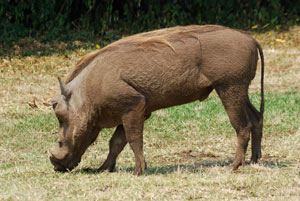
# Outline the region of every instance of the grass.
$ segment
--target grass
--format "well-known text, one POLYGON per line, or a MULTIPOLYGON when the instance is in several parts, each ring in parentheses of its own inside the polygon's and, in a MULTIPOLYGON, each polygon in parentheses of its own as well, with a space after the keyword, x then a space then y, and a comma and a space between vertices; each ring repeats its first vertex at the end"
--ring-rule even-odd
MULTIPOLYGON (((108 141, 113 131, 109 129, 102 131, 96 142, 88 149, 78 167, 69 173, 63 174, 54 172, 46 151, 57 143, 57 122, 49 105, 50 98, 54 96, 58 89, 57 76, 64 76, 82 56, 93 49, 83 47, 73 50, 41 56, 37 55, 2 57, 0 63, 0 200, 299 200, 300 194, 300 118, 300 91, 298 82, 300 74, 300 51, 295 33, 300 27, 295 27, 288 32, 281 33, 270 32, 254 36, 263 44, 266 61, 265 89, 266 93, 264 136, 262 146, 263 156, 259 164, 242 166, 237 172, 232 172, 229 167, 234 157, 236 145, 236 136, 220 101, 215 94, 203 102, 196 102, 155 112, 146 123, 144 134, 144 149, 148 168, 141 177, 133 177, 134 157, 128 145, 118 158, 116 172, 99 174, 94 172, 106 158, 108 150, 108 141), (269 43, 272 39, 290 37, 292 42, 280 46, 269 43)), ((260 103, 260 68, 250 88, 251 101, 258 107, 260 103)), ((247 161, 249 161, 251 151, 248 147, 247 161)))
MULTIPOLYGON (((116 173, 110 173, 96 174, 94 170, 104 161, 108 150, 107 144, 112 130, 107 130, 101 134, 96 142, 86 153, 81 164, 73 172, 66 174, 55 173, 47 158, 47 149, 53 145, 57 138, 55 131, 57 124, 55 117, 50 111, 34 110, 26 106, 22 111, 18 111, 19 116, 15 117, 13 122, 1 122, 1 177, 0 181, 2 185, 1 193, 2 199, 41 200, 64 200, 68 199, 107 200, 130 200, 151 199, 158 200, 169 199, 182 200, 203 198, 204 199, 252 199, 275 198, 280 200, 297 199, 300 186, 299 181, 299 134, 296 134, 300 120, 296 118, 299 113, 300 93, 286 93, 277 95, 267 94, 265 133, 263 144, 263 157, 259 165, 244 166, 237 172, 231 172, 228 166, 234 155, 236 138, 229 124, 222 105, 217 97, 212 97, 206 101, 167 109, 155 113, 145 125, 145 153, 148 163, 148 168, 143 176, 137 178, 131 175, 134 167, 134 161, 132 151, 127 147, 119 158, 116 173), (289 109, 284 109, 284 105, 291 105, 289 109), (282 117, 277 117, 279 112, 282 117)), ((253 98, 258 100, 258 95, 254 94, 253 98)), ((9 116, 5 118, 13 118, 9 116)))

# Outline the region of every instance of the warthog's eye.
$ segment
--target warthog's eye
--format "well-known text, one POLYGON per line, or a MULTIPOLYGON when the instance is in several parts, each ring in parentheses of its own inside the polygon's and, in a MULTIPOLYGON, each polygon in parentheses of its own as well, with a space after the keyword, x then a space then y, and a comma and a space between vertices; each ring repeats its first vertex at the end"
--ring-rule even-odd
POLYGON ((61 112, 57 112, 55 113, 59 123, 59 127, 63 127, 64 125, 68 124, 68 117, 64 114, 59 113, 61 112))
POLYGON ((63 124, 63 118, 60 114, 56 113, 55 114, 57 119, 59 123, 60 128, 63 124))
POLYGON ((59 124, 60 128, 61 127, 63 123, 62 118, 59 116, 57 116, 57 117, 59 124))
POLYGON ((58 143, 60 148, 61 146, 62 148, 63 144, 60 140, 58 143))

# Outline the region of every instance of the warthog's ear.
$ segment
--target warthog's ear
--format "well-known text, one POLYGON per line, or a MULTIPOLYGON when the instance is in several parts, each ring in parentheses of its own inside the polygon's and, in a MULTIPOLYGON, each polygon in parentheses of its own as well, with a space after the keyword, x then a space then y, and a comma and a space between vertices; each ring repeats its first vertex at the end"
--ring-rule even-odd
POLYGON ((65 85, 61 80, 59 76, 58 79, 60 85, 61 93, 61 94, 67 98, 65 99, 69 99, 71 96, 71 91, 68 90, 65 85))

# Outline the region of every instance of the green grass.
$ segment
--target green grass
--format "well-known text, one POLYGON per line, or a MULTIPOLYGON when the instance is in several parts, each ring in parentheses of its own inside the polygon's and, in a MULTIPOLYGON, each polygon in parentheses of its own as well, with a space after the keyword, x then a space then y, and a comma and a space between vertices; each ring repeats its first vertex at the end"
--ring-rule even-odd
MULTIPOLYGON (((93 200, 157 200, 230 199, 258 199, 263 198, 281 200, 289 199, 294 200, 299 196, 300 181, 299 176, 299 135, 295 136, 300 124, 298 116, 300 112, 300 92, 291 92, 279 94, 266 93, 265 121, 263 145, 263 157, 260 164, 242 167, 238 172, 231 172, 229 166, 234 156, 236 140, 236 135, 232 129, 222 105, 218 97, 214 95, 210 98, 203 102, 196 102, 155 112, 145 125, 145 136, 144 145, 145 154, 148 164, 148 168, 141 177, 131 176, 134 165, 134 158, 131 150, 127 146, 119 158, 116 172, 99 174, 94 171, 105 160, 108 149, 108 141, 113 131, 112 129, 104 130, 99 136, 97 141, 88 150, 79 166, 70 173, 62 174, 54 172, 47 155, 47 150, 55 144, 58 136, 56 132, 57 121, 50 110, 34 110, 27 106, 6 116, 1 122, 0 131, 1 150, 0 159, 0 179, 1 185, 0 198, 7 200, 72 200, 76 199, 93 200)), ((260 98, 260 94, 252 94, 251 98, 258 106, 260 98)))

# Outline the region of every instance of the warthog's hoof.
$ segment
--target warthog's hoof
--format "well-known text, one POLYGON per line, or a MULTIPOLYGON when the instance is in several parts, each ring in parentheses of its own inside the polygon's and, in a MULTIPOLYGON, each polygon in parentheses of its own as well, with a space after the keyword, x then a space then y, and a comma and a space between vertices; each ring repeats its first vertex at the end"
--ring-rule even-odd
POLYGON ((245 158, 237 158, 239 159, 235 159, 233 163, 232 162, 231 167, 233 171, 237 170, 240 166, 244 166, 245 164, 245 158))
POLYGON ((259 152, 254 154, 253 154, 251 158, 251 163, 257 163, 259 159, 260 159, 262 155, 261 152, 259 152))

